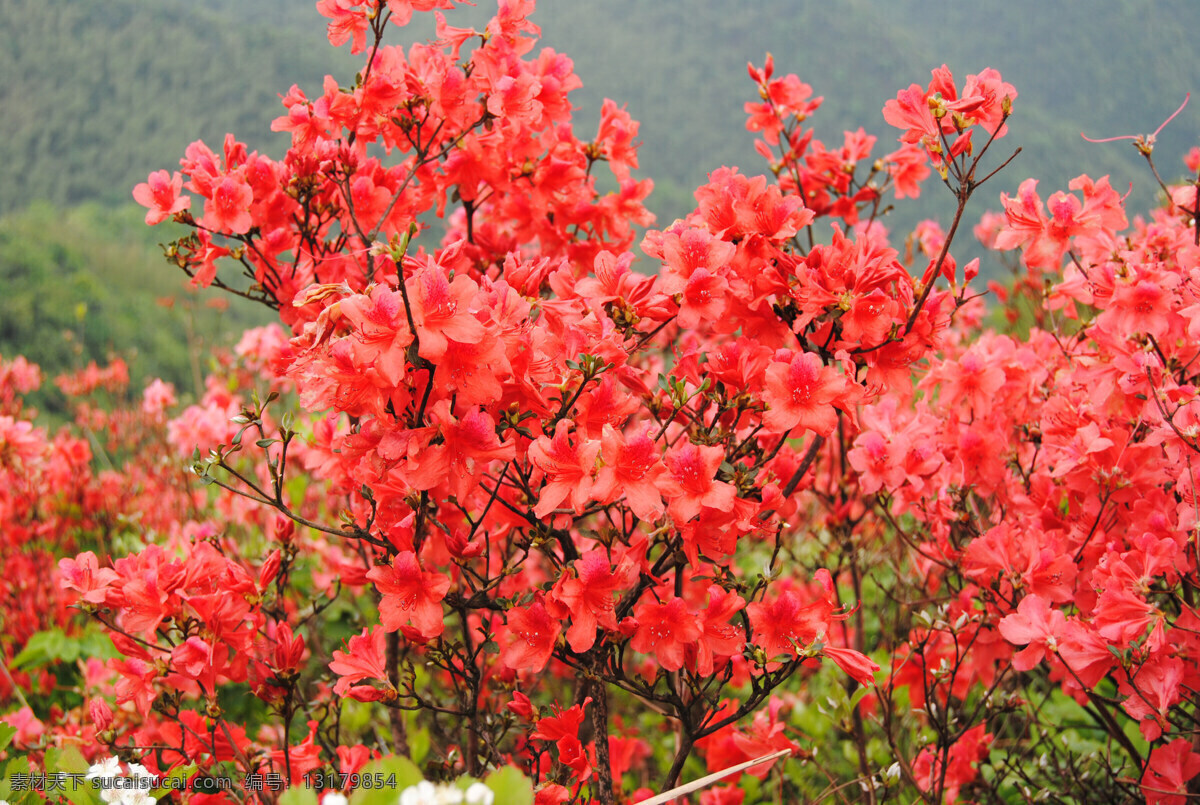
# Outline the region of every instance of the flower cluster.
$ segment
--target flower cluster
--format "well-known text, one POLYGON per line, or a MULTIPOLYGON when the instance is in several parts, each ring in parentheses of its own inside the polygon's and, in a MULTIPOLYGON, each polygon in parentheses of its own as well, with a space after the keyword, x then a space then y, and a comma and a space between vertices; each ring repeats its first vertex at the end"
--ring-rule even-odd
POLYGON ((884 119, 891 125, 904 130, 900 141, 919 145, 935 165, 972 153, 974 126, 980 126, 993 140, 1007 134, 1006 123, 1017 95, 1016 88, 1004 81, 996 70, 989 68, 968 77, 960 93, 948 67, 943 65, 931 72, 931 81, 926 88, 913 84, 884 105, 884 119))
POLYGON ((495 794, 483 783, 472 783, 465 789, 447 785, 435 785, 427 780, 401 791, 399 801, 400 805, 491 805, 495 800, 495 794))
POLYGON ((109 805, 155 805, 158 799, 149 793, 157 786, 157 776, 138 763, 128 763, 124 769, 118 757, 111 756, 91 765, 86 772, 85 780, 93 781, 92 785, 99 787, 101 800, 109 805))

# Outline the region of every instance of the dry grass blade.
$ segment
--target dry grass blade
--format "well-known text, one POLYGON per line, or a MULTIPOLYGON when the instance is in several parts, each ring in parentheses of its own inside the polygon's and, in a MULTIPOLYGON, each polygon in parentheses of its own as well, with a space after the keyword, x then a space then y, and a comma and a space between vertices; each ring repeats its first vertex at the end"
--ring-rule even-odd
POLYGON ((777 759, 791 753, 790 749, 785 749, 756 758, 711 774, 657 795, 647 800, 642 801, 637 805, 664 805, 676 798, 704 788, 713 783, 725 777, 756 765, 777 759))

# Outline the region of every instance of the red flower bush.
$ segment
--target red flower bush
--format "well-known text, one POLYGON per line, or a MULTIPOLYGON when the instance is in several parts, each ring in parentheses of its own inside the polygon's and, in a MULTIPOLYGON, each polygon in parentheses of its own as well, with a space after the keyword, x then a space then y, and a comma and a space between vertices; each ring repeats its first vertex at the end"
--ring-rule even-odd
MULTIPOLYGON (((1192 739, 1200 671, 1194 460, 1200 461, 1198 227, 1185 185, 1163 188, 1172 202, 1132 222, 1106 178, 1081 177, 1043 202, 1031 178, 976 230, 1014 267, 1007 333, 984 329, 976 260, 960 267, 951 252, 970 198, 1007 163, 992 157, 1018 93, 990 68, 957 85, 945 66, 883 107, 902 146, 874 159, 875 139, 859 129, 830 149, 805 127, 822 102, 801 79, 750 66, 760 99, 745 106, 771 176, 715 168, 687 217, 643 234, 640 265, 632 250, 651 182, 635 179, 637 124, 611 100, 591 141, 575 135, 568 94, 581 84, 568 57, 537 46, 532 2, 504 3, 482 32, 452 27, 439 15, 436 41, 404 49, 383 43, 389 27, 451 2, 338 2, 319 2, 332 42, 369 55, 353 86, 289 91, 274 129, 291 133, 292 148, 277 162, 228 137, 219 152, 194 142, 174 175, 159 170, 133 192, 153 224, 171 217, 194 230, 166 250, 196 285, 222 288, 277 310, 283 328, 251 332, 194 404, 180 411, 173 389, 152 383, 137 405, 81 406, 76 427, 109 436, 123 469, 93 473, 88 443, 33 427, 21 403, 37 372, 14 362, 0 422, 6 557, 41 569, 31 608, 9 600, 2 695, 60 690, 61 705, 14 708, 15 747, 42 761, 69 736, 90 759, 151 749, 146 768, 188 776, 196 802, 279 798, 272 788, 205 793, 197 781, 227 773, 277 776, 290 785, 401 767, 392 755, 408 755, 439 781, 515 766, 534 780, 537 802, 626 802, 707 772, 735 769, 703 802, 795 801, 825 797, 1025 800, 1048 788, 1064 798, 1185 802, 1200 768, 1192 739), (933 165, 957 205, 948 229, 924 221, 901 253, 882 224, 891 200, 917 196, 933 165), (35 635, 108 633, 115 649, 57 677, 27 673, 35 635), (186 457, 208 492, 183 484, 173 463, 186 457)), ((61 386, 75 396, 122 388, 128 377, 94 368, 61 386)), ((368 790, 361 775, 334 788, 368 790)))

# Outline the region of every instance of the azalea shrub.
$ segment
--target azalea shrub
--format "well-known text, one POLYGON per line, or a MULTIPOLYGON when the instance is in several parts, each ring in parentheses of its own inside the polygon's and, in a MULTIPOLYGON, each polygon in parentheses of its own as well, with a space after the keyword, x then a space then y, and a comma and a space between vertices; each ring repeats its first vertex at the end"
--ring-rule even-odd
POLYGON ((452 0, 320 0, 331 44, 365 56, 357 76, 287 91, 274 130, 291 133, 291 149, 275 160, 228 136, 218 150, 195 141, 174 171, 158 170, 132 192, 152 226, 171 219, 189 230, 164 250, 195 286, 227 292, 274 309, 278 324, 248 332, 233 352, 215 354, 205 392, 187 406, 157 380, 133 399, 120 363, 60 381, 78 401, 75 421, 50 435, 21 401, 41 380, 22 358, 0 365, 0 513, 7 573, 1 680, 8 761, 0 796, 22 798, 13 776, 58 766, 96 778, 153 777, 154 795, 198 803, 641 802, 708 774, 729 773, 676 795, 708 805, 804 801, 1188 801, 1200 773, 1196 459, 1200 464, 1200 148, 1185 156, 1189 180, 1165 185, 1153 161, 1154 135, 1131 137, 1163 191, 1160 206, 1132 217, 1106 177, 1081 176, 1042 199, 1036 180, 1017 181, 1017 90, 988 67, 959 81, 945 65, 883 106, 899 141, 884 148, 862 128, 825 144, 809 123, 824 101, 795 75, 776 76, 772 57, 748 68, 754 99, 744 106, 766 174, 713 166, 689 216, 659 228, 645 205, 653 183, 637 176, 638 125, 623 106, 605 100, 595 133, 574 130, 570 93, 582 85, 569 58, 539 45, 533 0, 503 1, 483 30, 451 26, 452 0), (983 215, 973 233, 1012 280, 981 282, 979 258, 960 264, 968 204, 985 184, 1001 210, 983 215), (940 194, 949 220, 889 233, 890 211, 919 194, 940 194), (395 43, 414 13, 436 14, 436 40, 404 47, 395 43))

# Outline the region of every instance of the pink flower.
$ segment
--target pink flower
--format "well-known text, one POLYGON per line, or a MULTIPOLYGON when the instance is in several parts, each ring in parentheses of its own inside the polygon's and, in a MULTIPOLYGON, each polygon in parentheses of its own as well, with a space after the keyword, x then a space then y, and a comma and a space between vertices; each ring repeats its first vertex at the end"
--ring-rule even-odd
POLYGON ((353 337, 355 362, 363 366, 372 365, 387 383, 393 386, 399 385, 405 375, 406 361, 406 349, 414 338, 408 326, 401 293, 380 285, 369 294, 356 294, 340 301, 339 310, 354 327, 353 337))
POLYGON ((717 658, 728 658, 740 653, 745 643, 744 632, 740 626, 729 623, 735 614, 745 608, 746 601, 734 592, 724 590, 715 584, 708 587, 709 605, 699 614, 701 633, 695 645, 695 670, 702 676, 710 676, 717 666, 717 658))
POLYGON ((91 550, 78 555, 75 559, 66 558, 59 560, 58 566, 62 577, 61 584, 64 588, 77 591, 83 601, 94 604, 104 603, 108 590, 119 577, 112 568, 100 568, 96 555, 91 550))
POLYGON ((413 551, 405 551, 398 554, 390 565, 379 565, 371 569, 366 575, 383 595, 380 605, 380 619, 386 631, 395 631, 407 622, 412 624, 422 637, 427 639, 439 636, 445 630, 441 602, 450 586, 450 579, 441 573, 424 571, 420 567, 413 551))
POLYGON ((823 436, 830 435, 838 422, 834 406, 841 401, 846 391, 845 379, 832 367, 824 366, 815 353, 798 352, 792 354, 790 362, 774 361, 766 368, 763 397, 768 406, 763 416, 764 427, 775 433, 789 432, 798 427, 813 431, 823 436))
POLYGON ((1018 94, 1013 86, 1003 81, 999 73, 991 68, 986 68, 977 75, 969 75, 960 97, 955 85, 953 77, 946 64, 932 71, 929 87, 923 90, 917 83, 899 92, 895 99, 888 101, 883 108, 883 116, 889 124, 905 131, 899 139, 905 143, 920 143, 936 164, 946 158, 942 135, 953 135, 957 138, 951 142, 951 157, 963 153, 970 141, 971 127, 978 124, 997 138, 1004 136, 1007 127, 1003 123, 1006 110, 1018 94))
POLYGON ((597 475, 593 495, 602 502, 611 502, 623 496, 631 511, 643 520, 654 521, 663 513, 664 507, 657 483, 667 471, 661 459, 661 452, 647 431, 626 436, 608 425, 604 425, 601 438, 603 465, 597 475))
POLYGON ((329 665, 330 670, 340 676, 334 687, 334 693, 344 697, 352 684, 365 680, 377 680, 388 683, 389 678, 385 658, 385 629, 377 625, 369 630, 364 628, 361 633, 350 638, 346 651, 334 650, 332 654, 333 658, 329 665))
POLYGON ((613 631, 618 627, 614 614, 616 597, 630 582, 633 571, 632 562, 624 561, 614 570, 605 551, 594 549, 572 563, 573 574, 565 573, 556 583, 551 594, 554 602, 563 610, 562 617, 569 616, 572 621, 566 635, 573 651, 580 654, 595 645, 597 627, 613 631))
POLYGON ((966 732, 949 749, 946 765, 943 770, 941 755, 927 748, 921 751, 913 765, 913 774, 920 789, 927 792, 933 789, 935 785, 944 786, 944 801, 949 802, 957 801, 960 788, 976 779, 979 773, 978 764, 987 759, 994 736, 986 731, 986 724, 980 724, 966 732))
POLYGON ((1013 667, 1020 671, 1029 671, 1040 662, 1047 652, 1056 652, 1057 640, 1063 633, 1065 625, 1065 616, 1061 611, 1052 609, 1046 599, 1034 594, 1028 594, 1021 600, 1015 613, 1008 615, 999 622, 998 627, 1001 634, 1008 642, 1018 645, 1027 644, 1026 648, 1013 657, 1013 667))
POLYGON ((420 343, 419 354, 430 361, 439 362, 447 350, 448 340, 469 344, 481 342, 486 331, 483 325, 472 313, 472 304, 478 289, 477 284, 464 274, 457 275, 451 282, 439 265, 433 264, 420 268, 405 282, 412 307, 412 314, 420 343))
POLYGON ((931 171, 928 164, 928 158, 924 150, 906 142, 897 150, 884 157, 888 167, 888 173, 894 183, 896 199, 902 199, 907 197, 916 198, 920 195, 920 183, 929 176, 931 171))
MULTIPOLYGON (((571 767, 579 781, 583 782, 591 775, 592 769, 581 741, 578 736, 585 714, 584 709, 593 700, 589 696, 583 703, 561 711, 556 710, 554 715, 541 718, 536 723, 537 728, 530 737, 537 740, 555 742, 561 762, 571 767)), ((554 798, 554 802, 564 802, 570 798, 569 794, 563 799, 554 798)))
POLYGON ((665 604, 648 601, 640 602, 634 614, 639 626, 629 645, 633 650, 645 654, 654 654, 660 666, 666 671, 676 671, 683 667, 686 652, 702 634, 701 626, 695 614, 691 612, 683 599, 673 597, 665 604))
POLYGON ((542 596, 538 595, 530 606, 522 608, 513 608, 507 612, 507 628, 504 647, 501 652, 501 659, 508 668, 538 672, 543 669, 551 657, 555 644, 562 630, 561 619, 551 617, 546 608, 542 596))
POLYGON ((204 216, 197 222, 202 226, 214 232, 230 234, 247 234, 254 222, 249 210, 254 198, 253 191, 248 183, 234 176, 227 175, 214 185, 211 197, 206 200, 204 216))
POLYGON ((767 659, 774 659, 781 656, 796 657, 799 650, 811 644, 819 637, 827 633, 833 620, 834 610, 832 603, 824 597, 808 603, 804 602, 796 592, 788 590, 769 603, 765 601, 750 603, 747 608, 753 630, 754 643, 764 649, 767 659))
POLYGON ((147 387, 143 393, 142 412, 152 418, 158 418, 162 416, 166 409, 176 404, 175 390, 173 385, 156 378, 147 387))
POLYGON ((316 7, 318 13, 330 20, 327 25, 327 33, 330 44, 337 47, 348 41, 352 41, 351 54, 357 54, 363 51, 366 45, 366 34, 371 23, 367 16, 368 8, 363 6, 362 0, 318 0, 316 7))
POLYGON ((678 524, 690 520, 707 507, 721 511, 730 511, 734 506, 736 491, 732 485, 714 479, 724 456, 724 449, 718 446, 698 446, 686 441, 667 455, 667 464, 670 474, 660 479, 657 487, 669 501, 668 511, 678 524))
POLYGON ((880 670, 879 665, 857 650, 827 645, 822 650, 823 655, 833 660, 839 667, 862 685, 867 686, 874 684, 874 674, 880 670))
POLYGON ((155 225, 162 222, 176 213, 188 209, 190 205, 190 198, 181 196, 183 182, 182 175, 178 172, 169 175, 165 169, 151 173, 146 182, 136 185, 133 191, 133 197, 140 204, 148 208, 145 218, 146 225, 155 225))
POLYGON ((591 497, 593 481, 592 473, 602 444, 597 440, 584 440, 577 433, 574 443, 570 437, 571 422, 564 419, 557 423, 553 439, 542 435, 529 448, 529 460, 546 475, 547 483, 542 487, 534 513, 538 517, 545 517, 569 497, 576 515, 582 513, 591 497))
POLYGON ((1185 738, 1177 738, 1166 745, 1154 748, 1151 752, 1145 776, 1142 783, 1142 789, 1148 805, 1185 805, 1190 801, 1187 783, 1200 773, 1200 754, 1192 751, 1191 742, 1185 738))

